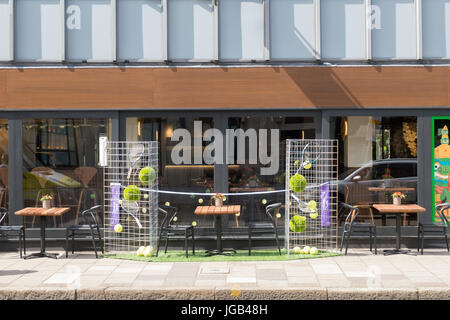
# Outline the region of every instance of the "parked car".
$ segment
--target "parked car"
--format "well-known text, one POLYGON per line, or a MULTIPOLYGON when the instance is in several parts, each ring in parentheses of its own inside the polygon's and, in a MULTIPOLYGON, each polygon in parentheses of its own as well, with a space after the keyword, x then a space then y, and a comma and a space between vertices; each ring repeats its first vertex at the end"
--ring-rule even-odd
MULTIPOLYGON (((371 161, 366 163, 358 168, 349 170, 339 176, 338 185, 339 201, 351 204, 360 204, 383 203, 392 201, 391 192, 379 192, 369 191, 368 188, 373 187, 411 187, 416 189, 417 185, 417 159, 403 158, 396 158, 394 159, 386 159, 371 161)), ((405 191, 407 198, 403 201, 406 203, 417 203, 417 195, 416 190, 413 191, 405 191)))

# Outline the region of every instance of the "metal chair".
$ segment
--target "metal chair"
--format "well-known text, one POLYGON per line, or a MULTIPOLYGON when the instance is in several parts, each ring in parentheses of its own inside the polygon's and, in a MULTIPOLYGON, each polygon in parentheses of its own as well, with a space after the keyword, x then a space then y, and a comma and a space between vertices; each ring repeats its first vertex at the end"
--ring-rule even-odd
POLYGON ((159 213, 163 214, 164 218, 162 220, 161 225, 159 231, 159 235, 158 239, 156 256, 158 257, 161 240, 165 239, 165 253, 167 253, 168 243, 170 236, 174 236, 178 234, 184 234, 185 244, 186 257, 188 257, 188 238, 191 237, 192 239, 192 251, 195 256, 195 237, 194 226, 190 225, 178 225, 172 224, 179 210, 176 207, 163 205, 158 208, 159 213))
POLYGON ((281 252, 277 227, 277 223, 273 216, 278 213, 282 205, 281 203, 274 203, 266 206, 265 212, 267 219, 268 217, 269 222, 251 222, 248 224, 249 236, 248 240, 249 242, 249 250, 248 255, 251 255, 252 241, 252 235, 256 233, 274 233, 279 253, 281 256, 281 252))
MULTIPOLYGON (((0 226, 0 236, 8 238, 10 236, 10 232, 15 233, 16 233, 19 238, 19 246, 20 258, 22 258, 22 246, 23 248, 23 254, 26 255, 26 248, 25 229, 23 225, 5 226, 1 225, 3 226, 0 226)), ((8 213, 8 209, 4 208, 5 207, 0 207, 0 224, 3 222, 6 217, 8 213)))
MULTIPOLYGON (((95 253, 96 258, 98 258, 97 248, 96 241, 96 235, 101 244, 102 243, 102 239, 100 231, 99 224, 96 218, 96 214, 97 210, 101 209, 103 205, 97 205, 81 212, 81 220, 86 224, 76 224, 66 228, 66 257, 68 257, 69 243, 69 238, 72 237, 72 254, 74 254, 74 248, 75 238, 77 234, 86 235, 87 232, 89 232, 95 253)), ((103 254, 104 254, 103 246, 100 244, 100 248, 103 254)))
POLYGON ((375 254, 377 254, 376 231, 376 226, 374 223, 364 222, 356 222, 358 216, 361 210, 357 207, 341 202, 340 205, 341 207, 339 211, 349 210, 345 220, 343 233, 341 239, 340 252, 343 249, 344 241, 346 242, 345 255, 347 255, 348 248, 350 239, 353 232, 369 232, 370 242, 370 251, 372 251, 372 235, 374 240, 374 244, 375 254))
POLYGON ((419 222, 418 225, 418 243, 417 252, 420 246, 422 256, 423 255, 424 241, 424 237, 425 233, 432 233, 430 234, 442 233, 444 236, 446 242, 447 250, 450 251, 450 249, 447 235, 447 231, 449 227, 449 223, 447 218, 444 213, 446 210, 450 210, 450 203, 443 203, 436 206, 435 210, 441 220, 439 223, 427 224, 419 222))

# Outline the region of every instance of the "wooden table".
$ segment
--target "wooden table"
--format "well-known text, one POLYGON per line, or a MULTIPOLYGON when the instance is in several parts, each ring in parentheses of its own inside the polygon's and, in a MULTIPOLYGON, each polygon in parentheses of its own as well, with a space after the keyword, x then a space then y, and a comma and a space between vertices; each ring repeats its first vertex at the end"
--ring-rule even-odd
POLYGON ((240 205, 229 205, 227 206, 218 207, 214 206, 197 206, 194 213, 197 215, 215 215, 215 224, 217 239, 217 245, 216 249, 206 251, 206 256, 219 255, 229 255, 236 252, 234 249, 223 249, 222 240, 222 215, 234 215, 240 213, 240 209, 241 209, 240 205))
POLYGON ((392 205, 394 204, 374 204, 373 207, 379 212, 383 214, 394 214, 396 217, 396 249, 392 250, 384 250, 384 254, 406 254, 410 252, 410 250, 401 250, 401 216, 404 215, 414 213, 420 213, 426 211, 426 209, 418 205, 414 204, 392 205))
POLYGON ((56 259, 58 254, 48 253, 46 251, 45 241, 45 237, 46 217, 54 217, 61 216, 71 209, 66 207, 60 208, 55 208, 45 209, 41 207, 28 207, 21 210, 15 212, 16 215, 24 217, 32 216, 33 217, 40 216, 40 243, 41 251, 38 253, 34 253, 24 257, 24 259, 43 257, 48 257, 56 259))
POLYGON ((406 191, 414 191, 415 189, 416 188, 408 187, 369 187, 368 189, 369 191, 378 192, 389 192, 406 191))

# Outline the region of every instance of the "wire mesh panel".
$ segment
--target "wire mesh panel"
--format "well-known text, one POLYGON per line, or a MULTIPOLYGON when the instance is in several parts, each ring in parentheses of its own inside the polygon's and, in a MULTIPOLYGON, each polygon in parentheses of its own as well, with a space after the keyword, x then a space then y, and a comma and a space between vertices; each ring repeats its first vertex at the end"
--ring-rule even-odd
POLYGON ((285 245, 288 253, 295 247, 303 248, 306 246, 315 247, 319 250, 333 251, 337 249, 337 206, 338 144, 337 140, 328 140, 312 139, 294 140, 288 139, 286 147, 286 186, 285 245))
POLYGON ((110 253, 119 252, 131 252, 142 246, 155 246, 157 237, 158 217, 158 193, 150 191, 158 189, 158 142, 153 141, 147 142, 112 141, 106 143, 107 164, 104 168, 104 174, 105 242, 105 251, 110 253))

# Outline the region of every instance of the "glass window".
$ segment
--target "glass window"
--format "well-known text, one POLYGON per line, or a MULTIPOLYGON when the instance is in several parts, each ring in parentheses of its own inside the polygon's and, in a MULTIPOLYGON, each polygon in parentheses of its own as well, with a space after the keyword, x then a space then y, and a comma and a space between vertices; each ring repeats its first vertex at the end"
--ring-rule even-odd
POLYGON ((114 60, 114 47, 113 18, 110 0, 66 0, 66 55, 68 60, 83 61, 81 60, 92 61, 110 61, 114 60))
POLYGON ((270 0, 270 35, 271 59, 283 59, 287 60, 296 59, 314 59, 316 50, 315 47, 315 23, 314 4, 313 0, 270 0))
MULTIPOLYGON (((395 220, 376 213, 370 206, 374 203, 392 203, 392 193, 399 190, 408 196, 401 202, 412 203, 417 203, 417 117, 378 117, 352 116, 334 118, 332 122, 334 137, 339 140, 339 172, 344 172, 339 177, 338 185, 339 195, 339 200, 350 204, 359 206, 361 211, 361 219, 373 220, 377 225, 395 225, 395 220)), ((413 224, 417 221, 415 215, 409 215, 407 219, 407 225, 413 224)), ((345 217, 340 217, 341 224, 345 217)))
POLYGON ((219 1, 219 37, 220 41, 219 45, 220 59, 225 60, 264 60, 264 6, 262 0, 227 0, 225 1, 219 1))
POLYGON ((214 23, 213 12, 214 8, 213 3, 209 0, 170 0, 168 3, 168 44, 169 42, 168 53, 169 59, 178 60, 189 60, 193 59, 200 60, 210 60, 214 58, 214 23))
POLYGON ((435 0, 431 1, 422 1, 422 26, 423 48, 423 58, 447 59, 450 58, 450 28, 449 24, 450 18, 450 0, 435 0))
POLYGON ((10 49, 11 26, 11 13, 10 9, 9 0, 0 0, 0 44, 1 42, 0 49, 0 61, 8 61, 11 59, 10 55, 11 47, 10 49))
MULTIPOLYGON (((234 132, 242 128, 246 136, 245 140, 236 138, 230 139, 227 147, 228 151, 228 164, 229 193, 254 192, 285 189, 286 139, 315 139, 314 117, 285 117, 281 116, 271 117, 254 117, 246 116, 244 117, 229 118, 228 128, 234 132), (261 158, 261 152, 269 156, 270 162, 261 158), (271 167, 276 172, 265 172, 261 169, 271 167), (267 129, 267 136, 262 135, 260 129, 267 129), (278 139, 272 140, 277 131, 278 139), (266 150, 261 150, 264 145, 268 145, 266 150)), ((284 202, 285 193, 274 193, 272 194, 257 194, 253 196, 229 196, 229 204, 241 204, 241 212, 240 217, 228 220, 230 227, 245 225, 252 221, 265 221, 265 208, 269 203, 284 202)), ((283 221, 278 221, 281 228, 283 221)))
POLYGON ((366 56, 365 48, 366 28, 365 0, 321 0, 321 27, 322 49, 322 57, 332 59, 364 59, 366 56))
MULTIPOLYGON (((205 149, 211 142, 202 140, 205 131, 213 127, 213 118, 173 117, 166 118, 127 118, 126 128, 126 135, 127 141, 158 141, 160 150, 159 169, 159 188, 162 190, 205 193, 214 192, 214 165, 207 162, 203 156, 205 149)), ((196 221, 200 234, 203 228, 212 228, 214 219, 212 216, 198 216, 194 215, 195 208, 202 203, 208 206, 210 197, 169 194, 159 193, 159 204, 169 203, 179 209, 177 223, 186 225, 196 221)))
POLYGON ((117 23, 118 41, 117 45, 118 59, 134 61, 149 60, 163 60, 162 15, 162 6, 160 0, 119 0, 117 3, 117 23))
MULTIPOLYGON (((77 223, 80 212, 95 205, 103 203, 103 181, 102 170, 98 166, 98 139, 100 135, 108 133, 109 122, 104 119, 24 119, 23 124, 23 154, 24 176, 23 184, 24 196, 24 207, 41 206, 40 199, 45 194, 53 195, 52 206, 61 207, 70 207, 71 211, 58 218, 48 222, 54 227, 60 227, 77 223)), ((32 226, 36 221, 27 219, 26 223, 32 226)))
POLYGON ((17 0, 15 8, 15 59, 25 61, 62 61, 62 49, 63 45, 62 40, 63 24, 62 26, 60 0, 17 0))
POLYGON ((416 59, 416 17, 414 0, 372 0, 372 55, 374 59, 416 59))

